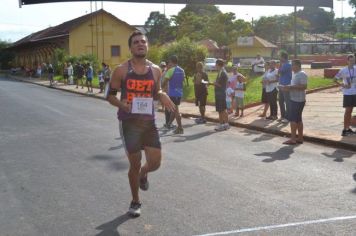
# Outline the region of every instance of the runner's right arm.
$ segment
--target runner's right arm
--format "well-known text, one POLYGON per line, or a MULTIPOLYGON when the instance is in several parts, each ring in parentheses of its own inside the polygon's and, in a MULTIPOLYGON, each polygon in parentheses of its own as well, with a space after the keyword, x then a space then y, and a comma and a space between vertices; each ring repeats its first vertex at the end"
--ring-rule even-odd
POLYGON ((107 99, 108 100, 110 104, 121 109, 125 110, 126 112, 130 112, 131 110, 131 105, 127 103, 126 99, 122 101, 117 97, 117 93, 121 88, 121 83, 127 71, 127 63, 125 63, 115 68, 113 73, 111 79, 109 83, 109 88, 107 96, 106 100, 107 99))

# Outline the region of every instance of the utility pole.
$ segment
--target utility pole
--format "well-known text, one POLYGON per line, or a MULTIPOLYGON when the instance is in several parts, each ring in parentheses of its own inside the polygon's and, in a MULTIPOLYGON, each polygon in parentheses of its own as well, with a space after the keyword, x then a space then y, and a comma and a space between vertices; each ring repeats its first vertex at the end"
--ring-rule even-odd
POLYGON ((297 57, 297 7, 295 4, 294 9, 294 59, 298 58, 297 57))

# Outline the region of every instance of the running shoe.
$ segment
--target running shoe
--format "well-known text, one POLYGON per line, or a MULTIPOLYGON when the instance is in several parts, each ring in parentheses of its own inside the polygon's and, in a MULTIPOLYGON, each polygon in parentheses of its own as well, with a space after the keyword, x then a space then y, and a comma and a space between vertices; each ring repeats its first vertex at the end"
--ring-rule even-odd
POLYGON ((141 178, 140 181, 140 189, 144 191, 147 191, 149 187, 149 183, 147 177, 148 176, 141 178))
POLYGON ((284 118, 283 118, 281 122, 287 124, 285 123, 289 123, 289 120, 288 120, 284 118))
POLYGON ((183 128, 178 128, 174 130, 173 133, 176 134, 183 134, 184 132, 183 128))
POLYGON ((229 123, 224 123, 226 124, 223 124, 225 130, 231 129, 230 128, 230 127, 229 123))
POLYGON ((141 213, 141 203, 139 203, 131 202, 130 205, 128 213, 133 217, 139 217, 141 213))
POLYGON ((203 124, 206 123, 206 120, 202 118, 197 118, 195 121, 195 123, 199 124, 203 124))
POLYGON ((224 124, 220 124, 215 127, 215 131, 222 131, 226 130, 225 125, 224 124))
POLYGON ((349 128, 350 129, 344 130, 346 129, 342 130, 342 132, 341 136, 349 136, 355 133, 354 132, 353 130, 349 128))

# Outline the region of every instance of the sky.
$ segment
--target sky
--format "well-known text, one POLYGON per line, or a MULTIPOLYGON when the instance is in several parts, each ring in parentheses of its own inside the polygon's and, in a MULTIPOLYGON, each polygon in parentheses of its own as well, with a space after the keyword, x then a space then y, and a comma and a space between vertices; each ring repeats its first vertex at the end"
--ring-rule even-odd
MULTIPOLYGON (((51 3, 43 4, 25 5, 20 8, 18 0, 1 0, 0 17, 0 40, 5 41, 14 42, 30 34, 51 26, 55 26, 64 22, 86 14, 90 13, 90 2, 51 3)), ((132 25, 143 25, 152 11, 159 11, 169 17, 172 15, 177 15, 180 10, 186 6, 183 4, 165 4, 143 3, 104 2, 103 3, 103 8, 120 19, 132 25)), ((219 8, 224 13, 230 12, 235 13, 236 18, 248 21, 256 20, 262 16, 272 16, 276 14, 288 14, 294 11, 293 7, 245 6, 234 6, 220 5, 219 8)), ((336 17, 354 17, 354 13, 355 9, 352 9, 347 0, 344 1, 334 0, 334 10, 336 17)), ((101 9, 102 1, 97 1, 97 9, 101 9)), ((95 3, 92 3, 92 10, 95 11, 95 3)), ((330 9, 325 10, 330 11, 330 9)))

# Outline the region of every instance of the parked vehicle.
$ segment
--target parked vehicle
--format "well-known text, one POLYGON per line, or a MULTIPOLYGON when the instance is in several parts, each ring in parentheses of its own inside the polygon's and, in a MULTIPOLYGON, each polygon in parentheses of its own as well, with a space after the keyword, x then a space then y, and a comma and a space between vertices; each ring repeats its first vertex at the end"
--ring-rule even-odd
POLYGON ((216 69, 216 63, 217 59, 215 58, 205 58, 204 63, 204 70, 207 71, 215 71, 216 69))

